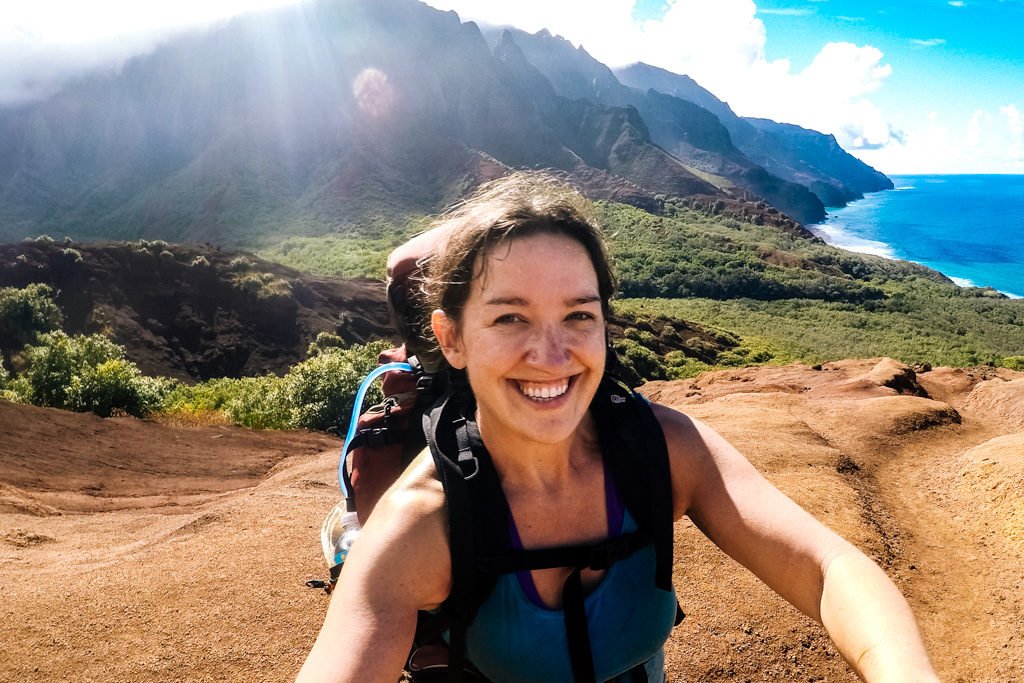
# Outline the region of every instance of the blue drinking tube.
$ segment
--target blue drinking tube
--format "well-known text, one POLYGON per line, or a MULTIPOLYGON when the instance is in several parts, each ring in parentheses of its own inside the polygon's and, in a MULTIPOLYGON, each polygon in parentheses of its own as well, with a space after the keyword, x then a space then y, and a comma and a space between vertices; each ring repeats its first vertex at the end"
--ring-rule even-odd
POLYGON ((413 368, 410 364, 403 362, 392 362, 378 367, 368 374, 357 391, 350 421, 338 467, 338 480, 343 496, 347 499, 350 495, 345 484, 344 474, 349 444, 355 436, 358 418, 361 413, 361 408, 366 394, 373 381, 385 373, 396 370, 401 371, 412 372, 413 368))

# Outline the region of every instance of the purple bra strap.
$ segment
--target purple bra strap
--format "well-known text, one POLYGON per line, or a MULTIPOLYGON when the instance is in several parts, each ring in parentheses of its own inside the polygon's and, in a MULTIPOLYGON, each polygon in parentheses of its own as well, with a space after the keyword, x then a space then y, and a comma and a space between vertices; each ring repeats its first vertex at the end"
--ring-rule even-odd
MULTIPOLYGON (((614 483, 608 465, 607 458, 603 461, 604 477, 604 487, 607 517, 607 524, 609 539, 621 535, 624 519, 625 509, 614 483)), ((550 609, 541 598, 529 570, 516 571, 516 577, 526 596, 530 602, 543 609, 550 609)), ((509 513, 509 534, 511 549, 518 550, 524 548, 513 516, 509 513)))

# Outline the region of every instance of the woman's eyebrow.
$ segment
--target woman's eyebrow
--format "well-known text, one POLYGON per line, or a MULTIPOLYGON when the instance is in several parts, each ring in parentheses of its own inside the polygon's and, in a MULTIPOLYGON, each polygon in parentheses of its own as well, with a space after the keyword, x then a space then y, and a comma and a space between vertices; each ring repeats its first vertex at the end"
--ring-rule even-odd
POLYGON ((523 306, 527 305, 526 299, 516 296, 495 296, 483 302, 486 305, 509 306, 523 306))
MULTIPOLYGON (((483 302, 484 305, 501 306, 525 306, 530 303, 523 297, 514 295, 504 296, 499 295, 488 299, 483 302)), ((569 307, 593 303, 601 301, 600 296, 596 294, 587 294, 568 298, 565 303, 569 307)))

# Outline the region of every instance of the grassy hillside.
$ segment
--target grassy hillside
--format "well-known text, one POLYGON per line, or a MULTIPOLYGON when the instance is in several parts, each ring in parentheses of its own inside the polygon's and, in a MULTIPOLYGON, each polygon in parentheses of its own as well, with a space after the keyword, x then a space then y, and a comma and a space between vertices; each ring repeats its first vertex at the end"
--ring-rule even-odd
POLYGON ((622 280, 622 295, 617 309, 634 314, 658 314, 719 328, 742 338, 745 345, 763 349, 776 361, 802 361, 814 363, 850 357, 890 356, 906 362, 952 365, 999 364, 1024 352, 1024 300, 1009 300, 991 289, 961 288, 936 271, 915 264, 848 252, 814 240, 761 226, 703 215, 686 209, 669 206, 666 216, 654 216, 619 205, 599 204, 622 280))
POLYGON ((958 295, 945 288, 919 283, 888 286, 888 298, 873 310, 846 303, 799 299, 760 301, 747 298, 722 301, 705 298, 671 299, 626 299, 618 302, 617 309, 636 315, 655 314, 680 318, 727 330, 744 340, 747 345, 758 345, 768 352, 775 362, 801 361, 814 364, 844 358, 890 356, 907 363, 959 366, 986 364, 1017 366, 1024 351, 1024 300, 989 299, 984 290, 968 290, 958 295))
MULTIPOLYGON (((605 230, 621 281, 621 295, 615 308, 633 318, 665 317, 713 328, 736 340, 737 349, 699 361, 692 355, 660 359, 669 376, 687 376, 709 367, 796 361, 815 363, 842 358, 888 356, 907 362, 951 365, 1002 364, 1024 353, 1024 300, 1009 300, 990 289, 960 288, 938 272, 916 264, 843 251, 804 234, 691 210, 669 199, 661 216, 618 203, 596 202, 594 211, 605 230)), ((419 219, 381 239, 327 238, 291 238, 261 251, 263 257, 322 275, 383 277, 385 254, 404 237, 426 226, 426 219, 419 219)))

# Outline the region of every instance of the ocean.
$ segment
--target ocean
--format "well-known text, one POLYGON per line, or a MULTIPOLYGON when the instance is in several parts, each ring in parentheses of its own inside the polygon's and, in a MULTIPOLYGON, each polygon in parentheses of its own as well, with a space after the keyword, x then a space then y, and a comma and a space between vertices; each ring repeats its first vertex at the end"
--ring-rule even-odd
POLYGON ((1014 297, 1024 296, 1024 175, 918 175, 914 176, 891 176, 896 189, 871 194, 842 208, 832 209, 825 222, 807 227, 831 244, 849 250, 918 262, 941 272, 962 286, 988 286, 1014 297))

